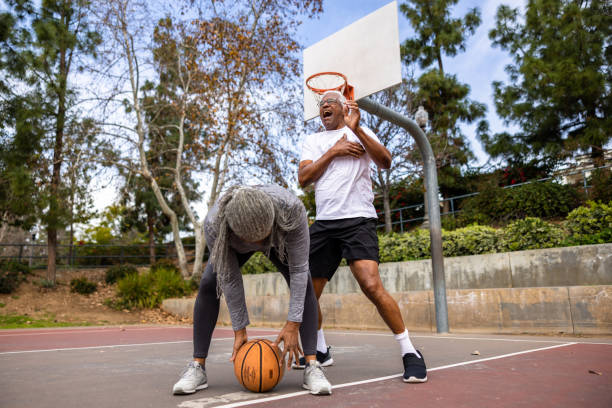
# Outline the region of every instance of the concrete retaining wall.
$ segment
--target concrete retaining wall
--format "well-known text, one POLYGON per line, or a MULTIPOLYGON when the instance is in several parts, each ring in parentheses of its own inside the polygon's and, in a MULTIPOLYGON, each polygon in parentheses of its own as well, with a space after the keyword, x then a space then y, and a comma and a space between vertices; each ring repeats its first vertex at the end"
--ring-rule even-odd
MULTIPOLYGON (((612 286, 579 286, 573 287, 518 288, 459 290, 448 290, 447 295, 449 324, 451 332, 497 333, 529 333, 612 334, 612 286)), ((324 327, 329 328, 376 329, 386 330, 386 326, 372 303, 360 293, 330 294, 322 296, 320 304, 324 315, 324 327)), ((411 330, 436 332, 433 291, 412 291, 391 294, 398 303, 407 327, 411 330)), ((252 325, 281 326, 286 320, 289 298, 285 295, 247 296, 247 304, 252 325)), ((192 317, 193 299, 166 299, 162 308, 172 313, 186 317, 192 317)), ((219 324, 230 325, 230 318, 224 301, 221 301, 219 324)))
MULTIPOLYGON (((474 289, 598 285, 612 285, 612 244, 601 244, 572 247, 558 248, 445 258, 446 289, 474 289)), ((431 265, 431 260, 381 263, 379 269, 383 284, 390 293, 433 289, 431 265)), ((246 296, 259 296, 288 294, 288 287, 279 273, 244 276, 246 296)), ((341 294, 352 293, 360 293, 360 289, 347 266, 340 267, 325 289, 325 293, 341 294)))
MULTIPOLYGON (((445 268, 449 323, 452 332, 523 333, 612 334, 612 244, 597 245, 451 258, 445 258, 445 268)), ((380 264, 382 283, 398 302, 407 326, 410 330, 436 331, 434 301, 431 280, 431 261, 420 261, 380 264)), ((342 267, 327 286, 320 302, 324 316, 324 326, 331 328, 387 329, 374 307, 362 293, 347 267, 342 267)), ((245 290, 251 323, 256 325, 277 326, 284 324, 288 308, 288 288, 279 273, 244 276, 245 290)), ((162 306, 166 311, 191 318, 194 299, 167 299, 162 306)), ((223 300, 218 323, 230 325, 230 318, 223 300)))

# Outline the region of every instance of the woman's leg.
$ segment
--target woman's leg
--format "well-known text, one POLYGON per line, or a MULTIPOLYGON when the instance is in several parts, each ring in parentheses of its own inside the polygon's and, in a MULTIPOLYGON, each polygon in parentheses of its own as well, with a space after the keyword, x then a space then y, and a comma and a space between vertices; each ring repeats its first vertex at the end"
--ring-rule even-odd
MULTIPOLYGON (((300 331, 300 339, 302 344, 302 348, 305 356, 312 356, 316 355, 317 334, 318 320, 318 306, 317 301, 310 276, 309 274, 305 299, 303 316, 299 331, 300 331)), ((273 249, 270 254, 270 259, 281 273, 289 286, 290 286, 290 277, 288 267, 281 262, 273 249)))

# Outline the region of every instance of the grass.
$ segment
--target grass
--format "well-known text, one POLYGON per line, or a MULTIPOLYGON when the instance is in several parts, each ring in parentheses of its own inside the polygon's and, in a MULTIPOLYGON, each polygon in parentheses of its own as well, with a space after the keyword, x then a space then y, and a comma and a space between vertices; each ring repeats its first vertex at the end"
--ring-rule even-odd
POLYGON ((0 329, 32 328, 55 327, 87 326, 91 326, 91 323, 83 322, 78 323, 72 322, 57 322, 52 315, 42 319, 34 319, 30 316, 18 315, 0 315, 0 329))

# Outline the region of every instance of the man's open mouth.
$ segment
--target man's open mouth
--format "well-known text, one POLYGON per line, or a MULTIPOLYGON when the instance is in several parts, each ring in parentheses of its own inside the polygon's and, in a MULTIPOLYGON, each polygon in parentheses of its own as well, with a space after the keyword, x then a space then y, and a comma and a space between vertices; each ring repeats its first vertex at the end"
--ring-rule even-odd
POLYGON ((331 110, 325 110, 323 113, 323 118, 331 117, 333 113, 332 112, 331 110))

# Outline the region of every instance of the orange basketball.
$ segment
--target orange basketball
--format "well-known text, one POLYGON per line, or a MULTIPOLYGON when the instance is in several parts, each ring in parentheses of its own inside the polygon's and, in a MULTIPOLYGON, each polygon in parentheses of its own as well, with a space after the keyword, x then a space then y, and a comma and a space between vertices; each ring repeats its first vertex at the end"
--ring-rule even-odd
POLYGON ((281 353, 278 347, 275 347, 272 342, 266 339, 255 339, 247 342, 239 349, 234 362, 234 371, 239 383, 249 390, 255 392, 265 392, 274 388, 280 381, 284 373, 284 365, 281 361, 281 353))

